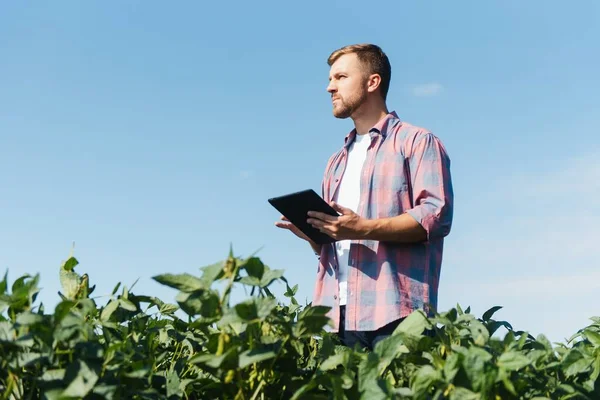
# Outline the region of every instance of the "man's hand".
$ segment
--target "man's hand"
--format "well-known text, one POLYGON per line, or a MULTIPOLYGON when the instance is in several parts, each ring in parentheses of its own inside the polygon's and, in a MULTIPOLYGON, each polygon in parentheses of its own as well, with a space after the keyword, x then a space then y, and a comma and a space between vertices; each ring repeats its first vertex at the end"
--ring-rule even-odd
POLYGON ((276 222, 275 225, 280 228, 289 230, 290 231, 300 238, 307 241, 309 243, 315 254, 319 255, 321 251, 321 245, 315 243, 285 217, 281 215, 281 221, 276 222))
POLYGON ((299 229, 293 224, 285 217, 281 215, 281 221, 284 221, 282 222, 276 222, 275 225, 280 228, 289 230, 290 231, 296 235, 296 236, 309 242, 311 242, 311 240, 299 229))
POLYGON ((340 216, 333 216, 326 214, 312 211, 308 213, 309 217, 307 222, 314 227, 324 233, 338 240, 349 240, 364 239, 370 230, 368 220, 358 215, 351 210, 341 206, 334 202, 329 203, 335 210, 341 214, 340 216))

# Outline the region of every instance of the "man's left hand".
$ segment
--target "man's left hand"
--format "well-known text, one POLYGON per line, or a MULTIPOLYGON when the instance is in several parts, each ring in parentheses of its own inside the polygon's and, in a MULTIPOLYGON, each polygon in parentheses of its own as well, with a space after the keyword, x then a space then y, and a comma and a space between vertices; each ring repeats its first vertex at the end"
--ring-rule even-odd
POLYGON ((334 202, 329 203, 335 210, 341 214, 340 216, 333 216, 323 213, 313 211, 309 212, 307 222, 317 229, 335 239, 340 240, 349 240, 364 239, 369 230, 368 225, 368 220, 359 216, 350 209, 341 206, 334 202))

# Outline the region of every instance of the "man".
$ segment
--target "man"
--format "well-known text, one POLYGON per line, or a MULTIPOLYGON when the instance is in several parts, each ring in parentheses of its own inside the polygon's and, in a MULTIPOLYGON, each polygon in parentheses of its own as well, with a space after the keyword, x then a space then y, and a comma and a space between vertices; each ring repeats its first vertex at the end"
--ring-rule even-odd
POLYGON ((321 246, 313 242, 283 217, 276 225, 292 232, 309 243, 319 258, 319 262, 313 304, 333 307, 329 314, 334 322, 333 330, 345 345, 352 347, 356 344, 373 349, 376 343, 391 334, 402 319, 418 308, 430 313, 436 306, 444 237, 450 232, 453 213, 453 193, 450 171, 450 160, 440 140, 430 132, 400 120, 395 112, 388 112, 386 101, 391 75, 391 66, 385 53, 376 45, 350 45, 335 51, 329 56, 330 75, 327 90, 331 95, 334 116, 338 118, 352 118, 355 128, 346 137, 343 147, 329 158, 322 182, 322 195, 341 215, 336 217, 316 212, 308 212, 307 220, 312 226, 338 240, 335 244, 321 246))

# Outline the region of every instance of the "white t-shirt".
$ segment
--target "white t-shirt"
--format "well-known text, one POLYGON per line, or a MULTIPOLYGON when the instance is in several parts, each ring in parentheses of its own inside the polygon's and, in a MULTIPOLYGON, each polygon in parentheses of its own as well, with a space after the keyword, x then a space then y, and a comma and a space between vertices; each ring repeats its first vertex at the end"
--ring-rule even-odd
MULTIPOLYGON (((354 142, 350 145, 348 158, 346 168, 341 181, 335 201, 342 206, 357 212, 360 196, 360 183, 362 170, 366 157, 368 148, 371 142, 370 134, 364 134, 362 135, 356 135, 354 142)), ((338 261, 339 295, 340 305, 345 305, 347 301, 347 279, 349 260, 350 240, 344 240, 336 242, 336 252, 338 261)))

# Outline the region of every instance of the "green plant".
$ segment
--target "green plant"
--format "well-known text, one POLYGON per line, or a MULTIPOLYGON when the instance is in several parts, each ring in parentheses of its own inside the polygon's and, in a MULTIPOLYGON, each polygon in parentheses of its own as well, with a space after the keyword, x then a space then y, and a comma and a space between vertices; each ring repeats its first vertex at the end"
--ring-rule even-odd
POLYGON ((203 268, 199 276, 188 274, 166 274, 153 277, 156 281, 177 290, 176 304, 167 303, 155 297, 138 294, 117 283, 107 303, 99 307, 91 293, 87 276, 75 272, 78 261, 71 255, 60 268, 61 300, 52 313, 46 313, 42 305, 36 305, 39 276, 24 275, 9 286, 7 273, 0 283, 0 399, 68 399, 72 398, 143 399, 370 399, 406 398, 415 399, 600 399, 600 318, 593 318, 591 324, 577 332, 568 343, 552 346, 543 335, 535 338, 525 332, 517 331, 507 322, 491 319, 499 307, 494 307, 478 318, 458 307, 428 319, 421 311, 413 312, 396 330, 392 336, 379 343, 373 351, 342 347, 335 336, 324 330, 329 321, 325 307, 298 304, 295 298, 297 286, 290 287, 281 270, 270 269, 258 257, 238 258, 231 253, 224 261, 203 268), (231 291, 236 284, 251 287, 249 299, 234 305, 230 304, 231 291), (286 284, 285 302, 278 301, 268 288, 275 280, 286 284), (508 332, 502 339, 493 336, 501 326, 508 332))

